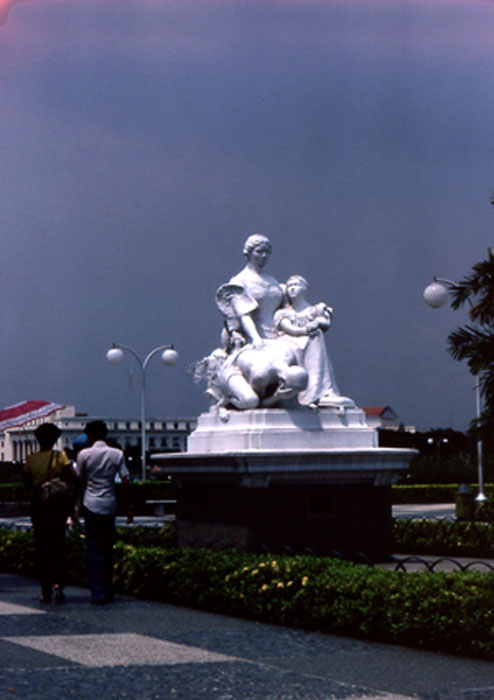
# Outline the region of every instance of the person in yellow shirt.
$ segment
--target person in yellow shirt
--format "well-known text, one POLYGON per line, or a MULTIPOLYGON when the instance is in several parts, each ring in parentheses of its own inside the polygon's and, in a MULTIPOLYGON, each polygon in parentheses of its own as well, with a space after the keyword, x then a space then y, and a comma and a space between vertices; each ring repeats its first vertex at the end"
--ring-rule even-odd
POLYGON ((73 507, 73 499, 71 491, 75 494, 77 476, 71 463, 65 452, 52 449, 61 433, 60 429, 53 423, 44 423, 36 428, 35 435, 41 449, 28 457, 23 468, 23 475, 31 499, 31 519, 33 524, 36 568, 41 587, 41 603, 50 603, 55 589, 55 602, 60 603, 64 602, 65 545, 66 525, 67 519, 73 507), (68 494, 57 502, 43 497, 43 484, 57 477, 69 486, 68 494))

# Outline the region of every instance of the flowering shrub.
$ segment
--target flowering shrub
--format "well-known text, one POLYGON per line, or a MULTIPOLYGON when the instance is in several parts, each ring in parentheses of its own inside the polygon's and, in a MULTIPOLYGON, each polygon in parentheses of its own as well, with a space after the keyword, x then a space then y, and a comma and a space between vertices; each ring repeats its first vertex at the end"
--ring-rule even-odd
POLYGON ((365 567, 324 557, 246 554, 235 551, 214 552, 210 550, 142 548, 119 544, 116 577, 121 591, 131 595, 279 624, 308 628, 322 631, 446 652, 494 658, 494 574, 475 572, 425 572, 405 573, 365 567))
MULTIPOLYGON (((139 546, 135 543, 118 541, 115 548, 115 583, 120 593, 273 623, 295 626, 379 641, 494 659, 494 573, 468 572, 424 572, 406 573, 366 567, 325 557, 243 553, 233 550, 214 551, 205 549, 179 548, 160 546, 139 546)), ((34 576, 32 533, 0 530, 0 571, 34 576)), ((68 536, 68 582, 85 586, 84 557, 84 538, 76 532, 68 536)))
POLYGON ((7 529, 0 529, 0 571, 23 575, 30 577, 35 576, 34 563, 34 539, 31 531, 27 532, 15 531, 7 529))

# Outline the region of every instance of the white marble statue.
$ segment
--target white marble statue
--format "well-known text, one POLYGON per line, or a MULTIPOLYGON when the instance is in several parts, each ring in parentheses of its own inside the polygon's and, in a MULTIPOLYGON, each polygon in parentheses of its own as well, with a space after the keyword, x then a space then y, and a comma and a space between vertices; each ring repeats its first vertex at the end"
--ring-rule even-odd
POLYGON ((224 328, 221 335, 221 347, 195 365, 194 374, 195 380, 206 379, 208 386, 207 393, 219 407, 233 407, 240 410, 279 406, 288 399, 298 398, 299 403, 315 408, 320 405, 353 406, 353 401, 340 396, 327 355, 323 335, 331 323, 332 310, 324 304, 311 305, 304 299, 308 284, 301 276, 290 277, 285 288, 274 278, 263 272, 272 250, 269 238, 255 233, 244 244, 245 267, 227 283, 221 286, 216 293, 216 302, 224 318, 224 328))
POLYGON ((354 405, 350 399, 341 396, 335 378, 333 368, 328 356, 323 334, 330 328, 334 310, 323 302, 314 305, 307 301, 306 296, 309 286, 307 280, 300 275, 293 275, 285 282, 287 304, 274 314, 274 324, 278 331, 280 340, 289 338, 296 348, 298 362, 308 373, 308 386, 298 394, 298 402, 308 407, 354 405))

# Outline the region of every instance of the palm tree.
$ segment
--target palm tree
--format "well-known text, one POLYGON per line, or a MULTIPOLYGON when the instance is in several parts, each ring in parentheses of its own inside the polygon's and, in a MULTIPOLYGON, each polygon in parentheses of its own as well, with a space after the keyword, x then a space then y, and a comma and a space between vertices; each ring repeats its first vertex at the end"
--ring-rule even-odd
POLYGON ((456 284, 451 290, 452 298, 452 308, 457 309, 466 303, 470 304, 470 316, 471 320, 482 325, 494 325, 494 248, 489 248, 487 260, 482 261, 473 266, 472 272, 461 281, 456 284))
POLYGON ((471 372, 478 377, 485 407, 480 422, 479 427, 483 433, 488 429, 492 430, 494 423, 494 248, 489 248, 487 259, 474 265, 471 273, 458 283, 450 290, 452 297, 452 308, 457 309, 468 303, 470 307, 469 316, 473 324, 461 327, 452 332, 448 338, 450 354, 457 360, 466 360, 471 372))

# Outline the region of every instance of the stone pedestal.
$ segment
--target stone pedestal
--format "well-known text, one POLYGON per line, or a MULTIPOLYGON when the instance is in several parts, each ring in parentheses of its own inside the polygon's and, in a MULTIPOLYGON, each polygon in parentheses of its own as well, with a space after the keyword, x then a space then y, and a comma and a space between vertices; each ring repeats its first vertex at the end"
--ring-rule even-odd
POLYGON ((197 430, 189 437, 188 453, 154 455, 153 459, 173 478, 178 488, 177 529, 180 544, 218 546, 229 544, 254 549, 264 546, 275 552, 287 547, 300 552, 310 549, 319 554, 327 554, 336 549, 344 554, 363 552, 377 558, 390 553, 392 528, 391 505, 391 485, 407 467, 414 450, 377 448, 377 432, 366 425, 363 411, 356 408, 326 408, 317 413, 305 408, 292 409, 266 409, 230 413, 226 421, 212 411, 199 417, 197 430))
POLYGON ((202 414, 199 418, 196 430, 189 436, 187 454, 207 453, 222 454, 230 451, 275 450, 280 453, 287 454, 294 450, 322 450, 338 448, 348 450, 359 448, 377 447, 377 431, 367 426, 364 411, 358 408, 326 408, 317 412, 298 405, 292 409, 260 409, 245 411, 229 412, 223 419, 219 413, 211 412, 202 414))

